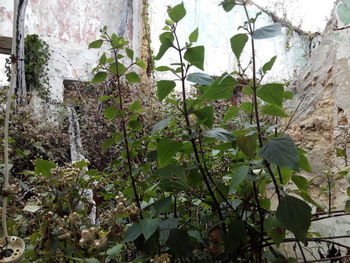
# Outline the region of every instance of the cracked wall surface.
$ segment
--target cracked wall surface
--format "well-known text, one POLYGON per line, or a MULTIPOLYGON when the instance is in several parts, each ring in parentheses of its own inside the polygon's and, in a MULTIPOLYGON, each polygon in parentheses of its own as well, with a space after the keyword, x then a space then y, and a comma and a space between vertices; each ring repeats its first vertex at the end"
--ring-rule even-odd
MULTIPOLYGON (((26 12, 25 30, 27 34, 37 34, 49 44, 51 52, 51 60, 49 64, 49 73, 51 89, 54 98, 61 102, 63 98, 63 79, 70 79, 87 80, 91 79, 91 70, 96 64, 100 55, 98 51, 88 49, 88 44, 100 37, 99 29, 105 25, 108 26, 110 32, 118 33, 123 32, 125 37, 130 41, 130 45, 135 51, 135 56, 140 56, 141 49, 142 27, 142 21, 141 17, 142 7, 142 0, 90 0, 82 1, 60 0, 44 1, 46 0, 29 0, 26 12)), ((4 0, 0 2, 0 35, 7 36, 12 36, 12 15, 13 5, 11 0, 4 0)), ((4 63, 6 56, 0 55, 0 72, 4 72, 4 63)), ((7 83, 5 75, 0 73, 0 85, 4 85, 7 83)))

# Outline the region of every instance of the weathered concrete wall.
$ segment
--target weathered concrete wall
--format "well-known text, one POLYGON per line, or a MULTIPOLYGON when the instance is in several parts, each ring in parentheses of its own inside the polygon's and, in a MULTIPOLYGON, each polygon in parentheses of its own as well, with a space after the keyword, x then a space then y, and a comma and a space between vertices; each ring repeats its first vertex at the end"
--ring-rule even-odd
MULTIPOLYGON (((135 49, 135 54, 139 57, 141 48, 142 28, 142 21, 141 17, 142 7, 142 0, 90 0, 82 1, 60 0, 30 0, 27 8, 26 17, 26 34, 37 34, 49 44, 51 52, 51 60, 49 66, 50 70, 49 72, 51 88, 53 95, 58 101, 62 101, 63 97, 63 79, 72 79, 87 80, 91 79, 90 72, 97 62, 99 55, 96 50, 88 50, 88 43, 100 37, 99 29, 105 25, 108 26, 110 32, 121 33, 130 41, 130 46, 135 49)), ((0 35, 11 36, 12 32, 12 13, 13 5, 11 0, 2 0, 0 3, 0 35)), ((5 56, 0 56, 0 72, 4 72, 4 60, 5 56)), ((3 74, 0 74, 0 85, 6 84, 3 74)))
MULTIPOLYGON (((206 49, 205 56, 205 70, 208 74, 215 75, 220 75, 224 72, 229 72, 237 69, 237 63, 231 50, 229 38, 238 33, 237 28, 243 24, 246 18, 242 7, 236 6, 231 12, 227 13, 219 6, 220 0, 213 1, 195 0, 185 0, 184 3, 187 13, 186 17, 180 22, 178 31, 181 43, 186 43, 188 36, 197 26, 199 29, 199 38, 198 45, 204 45, 206 49)), ((277 81, 288 80, 295 76, 306 63, 309 55, 309 40, 294 33, 288 33, 288 30, 284 28, 282 34, 274 38, 263 40, 256 40, 256 46, 257 64, 259 68, 277 54, 277 60, 273 69, 268 73, 267 80, 273 80, 277 81)), ((167 18, 167 5, 173 6, 181 2, 177 0, 161 1, 163 0, 152 0, 150 3, 150 17, 152 44, 153 49, 157 52, 159 48, 160 44, 158 37, 162 32, 164 26, 164 22, 167 18)), ((168 52, 156 65, 164 65, 175 62, 178 56, 172 52, 168 52)), ((271 18, 264 13, 258 19, 257 28, 272 24, 271 18)), ((243 66, 248 64, 251 57, 251 51, 250 46, 248 43, 242 56, 243 66)), ((260 11, 256 6, 251 5, 249 8, 250 17, 254 17, 256 13, 260 11)), ((173 77, 166 74, 158 74, 158 76, 171 78, 173 77)))

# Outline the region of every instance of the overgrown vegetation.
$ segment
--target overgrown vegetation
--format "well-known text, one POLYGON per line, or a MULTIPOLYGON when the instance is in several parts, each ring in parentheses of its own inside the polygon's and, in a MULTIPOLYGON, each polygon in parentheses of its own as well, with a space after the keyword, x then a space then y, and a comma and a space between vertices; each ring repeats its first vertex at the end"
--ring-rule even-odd
MULTIPOLYGON (((14 208, 10 213, 9 232, 25 238, 28 246, 24 262, 205 262, 315 262, 306 258, 314 257, 322 261, 343 262, 349 257, 350 249, 348 245, 335 242, 333 237, 324 237, 310 230, 311 222, 335 216, 344 216, 350 212, 349 200, 342 211, 332 209, 332 204, 320 204, 308 194, 309 182, 299 171, 312 172, 304 152, 285 134, 292 119, 284 110, 283 103, 294 96, 280 83, 263 83, 263 79, 273 66, 276 56, 262 66, 255 63, 255 40, 274 37, 279 33, 280 25, 275 24, 255 29, 255 23, 260 16, 250 17, 245 3, 226 0, 221 5, 228 13, 238 4, 245 13, 247 22, 240 26, 241 32, 230 39, 232 51, 239 63, 238 71, 224 73, 215 79, 203 72, 190 73, 197 69, 204 71, 204 46, 196 45, 200 29, 195 29, 183 45, 177 35, 186 12, 182 3, 169 9, 164 31, 159 37, 161 45, 155 60, 160 60, 170 48, 177 52, 178 59, 170 65, 158 65, 155 70, 172 74, 176 80, 157 80, 156 85, 156 97, 135 92, 134 87, 140 85, 141 79, 138 72, 147 67, 143 61, 135 57, 126 40, 108 32, 106 27, 101 30, 101 38, 91 43, 88 47, 98 49, 105 45, 111 49, 111 53, 103 53, 95 69, 92 84, 102 83, 104 90, 98 92, 98 104, 91 103, 92 98, 83 101, 80 109, 83 137, 103 142, 101 153, 85 142, 84 146, 93 169, 88 170, 89 162, 84 160, 71 164, 62 158, 66 164, 58 163, 48 155, 30 156, 31 161, 36 158, 33 169, 29 165, 21 169, 26 171, 13 180, 23 188, 13 187, 11 202, 14 208), (85 189, 93 189, 98 223, 93 225, 88 217, 93 206, 84 195, 85 189), (251 67, 249 71, 240 59, 243 49, 251 49, 251 67), (229 102, 237 89, 245 95, 246 101, 234 106, 229 102), (287 253, 281 248, 288 243, 294 243, 290 250, 298 253, 287 253), (314 252, 308 247, 317 247, 314 252)), ((329 195, 334 183, 334 175, 327 174, 327 187, 320 190, 329 195)), ((347 168, 337 174, 349 177, 347 168)), ((15 156, 25 153, 22 147, 15 156)), ((22 139, 18 134, 16 143, 22 139)))
MULTIPOLYGON (((34 90, 40 98, 46 101, 50 99, 48 68, 48 64, 50 57, 49 45, 36 34, 26 35, 24 43, 25 55, 25 76, 27 93, 31 94, 34 90)), ((9 82, 11 78, 11 60, 6 58, 6 63, 5 67, 8 80, 9 82)))

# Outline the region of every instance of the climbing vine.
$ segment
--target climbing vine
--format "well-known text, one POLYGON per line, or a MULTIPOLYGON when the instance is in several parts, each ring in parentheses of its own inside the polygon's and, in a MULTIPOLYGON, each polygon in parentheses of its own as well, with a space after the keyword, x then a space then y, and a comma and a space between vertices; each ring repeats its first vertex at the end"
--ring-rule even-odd
MULTIPOLYGON (((51 55, 50 54, 49 45, 36 34, 34 34, 25 36, 24 46, 25 52, 25 73, 26 85, 27 93, 31 93, 34 91, 36 91, 39 97, 45 101, 49 100, 50 97, 48 69, 48 63, 50 59, 51 55)), ((11 75, 11 64, 10 59, 7 59, 5 64, 6 74, 8 81, 10 81, 11 75)))

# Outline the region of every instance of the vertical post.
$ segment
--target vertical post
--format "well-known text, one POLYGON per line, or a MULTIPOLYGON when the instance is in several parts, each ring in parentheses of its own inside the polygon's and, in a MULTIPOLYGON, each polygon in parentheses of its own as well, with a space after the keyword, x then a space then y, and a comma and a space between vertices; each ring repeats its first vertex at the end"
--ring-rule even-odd
POLYGON ((25 55, 24 50, 24 37, 25 39, 24 28, 25 14, 28 0, 15 0, 16 6, 16 12, 14 12, 14 21, 16 33, 13 37, 13 41, 15 42, 15 52, 14 54, 17 61, 15 64, 16 68, 16 85, 14 90, 16 97, 16 105, 26 105, 26 100, 27 94, 25 78, 25 63, 24 59, 25 55))

